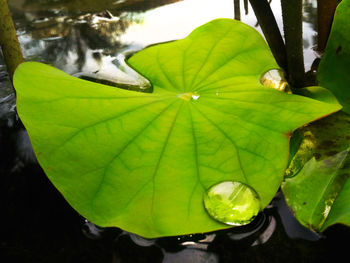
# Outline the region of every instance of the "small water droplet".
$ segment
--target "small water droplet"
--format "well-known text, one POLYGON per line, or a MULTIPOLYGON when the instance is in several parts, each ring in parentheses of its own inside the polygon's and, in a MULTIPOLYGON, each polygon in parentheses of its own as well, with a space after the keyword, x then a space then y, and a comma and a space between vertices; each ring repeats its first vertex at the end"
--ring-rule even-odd
POLYGON ((238 226, 247 224, 253 220, 260 210, 260 199, 254 189, 240 182, 232 181, 224 181, 213 186, 208 189, 204 196, 204 205, 209 215, 216 220, 226 224, 238 226))
POLYGON ((261 77, 260 81, 264 86, 276 89, 283 92, 290 93, 291 93, 290 89, 286 80, 284 76, 284 72, 280 69, 273 69, 264 73, 261 77))
POLYGON ((182 99, 186 101, 194 100, 198 100, 200 97, 200 95, 194 92, 186 92, 188 93, 184 93, 177 95, 177 97, 182 99))
POLYGON ((194 100, 198 100, 200 96, 201 95, 193 94, 192 95, 192 99, 194 100))

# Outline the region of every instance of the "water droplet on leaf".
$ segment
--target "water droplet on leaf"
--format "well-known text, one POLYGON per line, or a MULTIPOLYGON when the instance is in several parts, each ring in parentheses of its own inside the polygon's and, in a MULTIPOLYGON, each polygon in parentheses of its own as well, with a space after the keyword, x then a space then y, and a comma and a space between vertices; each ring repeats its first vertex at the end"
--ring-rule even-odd
POLYGON ((210 216, 216 220, 229 225, 233 225, 237 226, 247 224, 253 220, 260 210, 260 199, 254 189, 242 183, 234 181, 224 181, 213 186, 208 189, 204 196, 204 206, 210 216))
POLYGON ((263 85, 267 87, 273 88, 280 91, 288 93, 291 93, 291 91, 286 80, 284 76, 284 72, 280 69, 273 69, 266 72, 262 75, 260 80, 262 84, 263 85))
POLYGON ((186 101, 194 100, 198 100, 200 97, 200 95, 194 92, 186 92, 188 93, 184 93, 177 95, 177 97, 182 99, 186 101))
POLYGON ((200 96, 201 95, 193 94, 192 95, 192 99, 194 100, 198 100, 200 96))

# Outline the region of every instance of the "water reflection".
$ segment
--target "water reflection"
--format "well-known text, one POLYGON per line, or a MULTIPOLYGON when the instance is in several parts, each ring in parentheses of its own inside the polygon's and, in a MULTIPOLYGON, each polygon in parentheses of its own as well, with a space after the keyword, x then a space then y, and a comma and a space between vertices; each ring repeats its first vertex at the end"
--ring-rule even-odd
POLYGON ((24 31, 19 37, 21 43, 24 48, 24 55, 27 60, 34 60, 52 64, 70 74, 82 71, 99 71, 104 68, 108 68, 114 64, 108 62, 108 57, 115 56, 123 46, 119 40, 120 35, 124 32, 128 25, 133 22, 132 16, 121 15, 117 17, 106 11, 98 14, 90 14, 79 16, 74 19, 67 16, 58 16, 43 19, 39 18, 30 23, 30 27, 28 31, 24 31))
MULTIPOLYGON (((113 72, 108 71, 109 68, 104 67, 106 63, 101 63, 101 69, 93 72, 81 72, 73 74, 73 76, 90 81, 120 88, 142 92, 152 92, 152 86, 149 80, 148 80, 128 65, 126 61, 130 56, 137 51, 131 50, 132 51, 127 50, 127 51, 118 54, 116 58, 109 61, 117 67, 113 67, 113 72)), ((99 57, 94 59, 101 59, 100 55, 99 57)))
POLYGON ((70 14, 80 14, 85 13, 100 12, 107 9, 111 10, 130 11, 143 11, 151 9, 165 4, 169 4, 174 2, 183 1, 181 0, 98 0, 100 1, 92 0, 84 0, 83 2, 80 0, 68 0, 70 1, 62 0, 16 0, 13 2, 23 2, 21 8, 28 12, 35 12, 37 13, 49 11, 55 13, 61 11, 70 14))
POLYGON ((256 217, 254 221, 247 225, 209 233, 148 239, 139 236, 116 228, 101 228, 87 221, 82 226, 82 230, 85 236, 90 239, 102 242, 107 239, 114 246, 110 248, 113 254, 114 262, 151 262, 168 263, 175 262, 192 263, 242 262, 266 262, 266 253, 273 253, 274 257, 287 259, 286 262, 293 262, 299 257, 292 253, 301 253, 301 258, 305 258, 314 249, 317 254, 320 249, 315 245, 324 243, 319 243, 309 242, 318 240, 320 236, 295 223, 285 222, 293 217, 286 214, 287 207, 285 203, 281 198, 281 193, 279 192, 274 199, 271 205, 266 208, 256 217), (290 259, 288 255, 293 255, 290 259), (302 246, 302 250, 298 249, 302 246))
POLYGON ((204 263, 230 262, 235 258, 245 258, 246 249, 254 247, 256 254, 249 255, 250 259, 258 258, 256 251, 266 251, 266 244, 272 239, 272 243, 280 242, 279 236, 284 232, 275 207, 270 206, 260 213, 253 222, 247 225, 211 233, 187 235, 152 239, 147 239, 131 233, 114 228, 101 228, 85 220, 82 229, 85 236, 93 240, 103 240, 108 236, 112 238, 114 245, 113 251, 116 262, 145 262, 139 258, 147 257, 148 262, 160 262, 165 263, 176 262, 191 263, 189 262, 204 263), (225 255, 219 252, 223 249, 227 251, 225 256, 228 261, 226 261, 221 257, 225 255), (235 254, 239 252, 242 255, 235 254))
POLYGON ((0 175, 11 177, 15 173, 25 170, 29 165, 37 165, 36 157, 34 153, 27 133, 17 116, 15 108, 15 97, 13 93, 4 97, 0 97, 0 175))
MULTIPOLYGON (((233 228, 229 233, 228 231, 227 235, 231 240, 235 241, 239 241, 250 237, 256 235, 256 239, 262 231, 264 231, 268 225, 270 220, 268 216, 264 213, 261 213, 252 223, 244 227, 238 228, 233 228)), ((255 237, 253 242, 255 242, 256 241, 255 237)))
POLYGON ((23 48, 25 59, 28 60, 41 61, 61 69, 71 74, 83 71, 88 72, 106 71, 110 75, 114 73, 115 67, 111 62, 119 52, 123 50, 128 46, 121 42, 120 38, 131 24, 136 24, 142 22, 143 16, 140 14, 146 10, 177 1, 171 0, 143 1, 139 0, 129 1, 84 1, 83 5, 80 1, 30 1, 16 0, 10 2, 10 6, 19 34, 19 39, 23 48))
MULTIPOLYGON (((2 60, 1 53, 0 54, 0 100, 9 95, 13 92, 12 85, 10 81, 9 77, 3 62, 2 60)), ((0 111, 0 115, 2 114, 0 111)))
POLYGON ((316 241, 320 239, 322 237, 321 234, 315 232, 303 227, 302 226, 298 220, 293 216, 292 212, 289 207, 288 207, 284 198, 281 192, 278 192, 275 198, 272 203, 274 206, 278 208, 281 219, 281 221, 288 237, 292 239, 300 239, 312 241, 316 241))
POLYGON ((82 232, 87 238, 95 240, 100 239, 102 238, 105 231, 104 229, 92 223, 87 220, 85 220, 85 222, 82 227, 82 232))
MULTIPOLYGON (((110 0, 96 1, 86 0, 83 5, 79 0, 70 1, 56 0, 14 0, 10 2, 10 7, 14 15, 16 26, 21 33, 20 40, 27 60, 35 60, 51 64, 71 74, 83 71, 90 72, 103 71, 107 68, 109 73, 113 74, 114 67, 109 63, 108 56, 114 56, 126 47, 132 47, 138 49, 151 44, 182 38, 186 36, 195 28, 211 20, 219 17, 234 18, 240 18, 243 22, 255 27, 261 32, 254 14, 247 1, 222 0, 219 2, 211 0, 147 0, 110 0), (238 16, 238 3, 240 3, 238 16), (245 12, 241 11, 243 5, 245 12), (236 5, 236 12, 233 11, 236 5)), ((316 0, 305 0, 304 5, 304 17, 303 30, 305 59, 306 69, 309 70, 313 61, 318 55, 313 49, 316 33, 316 0)), ((270 4, 276 17, 279 28, 283 32, 280 1, 274 0, 270 4)))
POLYGON ((192 263, 194 262, 199 263, 217 263, 219 262, 219 258, 216 254, 200 250, 194 249, 189 249, 191 248, 175 253, 166 253, 162 262, 163 263, 176 263, 180 262, 185 263, 192 263))
POLYGON ((316 59, 320 57, 320 56, 316 50, 317 48, 317 0, 304 0, 303 3, 303 41, 304 61, 306 71, 311 70, 313 64, 316 59))
POLYGON ((136 245, 144 247, 148 247, 154 245, 155 245, 156 239, 147 239, 132 233, 128 233, 131 239, 136 245))

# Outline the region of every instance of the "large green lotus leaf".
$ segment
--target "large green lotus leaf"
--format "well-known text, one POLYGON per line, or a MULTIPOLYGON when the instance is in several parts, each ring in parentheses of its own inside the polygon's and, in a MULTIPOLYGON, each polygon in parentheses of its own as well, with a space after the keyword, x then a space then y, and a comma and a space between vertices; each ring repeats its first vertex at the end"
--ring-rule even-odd
POLYGON ((311 121, 339 110, 341 106, 336 103, 326 103, 301 96, 288 94, 260 85, 260 75, 277 66, 265 42, 258 32, 244 24, 230 19, 219 19, 199 27, 185 39, 146 48, 129 59, 129 64, 151 81, 154 93, 140 93, 89 82, 72 77, 54 68, 38 63, 30 62, 20 65, 14 76, 14 83, 16 88, 18 112, 28 132, 39 162, 50 179, 72 206, 89 220, 100 226, 117 226, 145 237, 155 237, 211 231, 228 227, 210 218, 204 209, 203 196, 206 190, 214 184, 227 180, 239 181, 252 187, 259 194, 262 209, 270 202, 280 185, 288 160, 289 136, 291 131, 311 121))
POLYGON ((350 25, 349 21, 350 13, 350 0, 343 0, 337 7, 331 31, 325 52, 321 60, 317 77, 320 85, 332 91, 339 101, 343 106, 343 110, 350 115, 350 76, 349 72, 350 64, 350 25))
POLYGON ((301 129, 300 132, 303 138, 298 151, 293 158, 289 167, 286 172, 288 177, 282 185, 282 189, 285 195, 287 203, 289 204, 295 214, 296 218, 304 225, 316 231, 323 231, 329 226, 336 223, 342 223, 350 226, 350 184, 349 180, 350 170, 350 158, 349 154, 350 146, 350 116, 342 112, 339 112, 301 129))

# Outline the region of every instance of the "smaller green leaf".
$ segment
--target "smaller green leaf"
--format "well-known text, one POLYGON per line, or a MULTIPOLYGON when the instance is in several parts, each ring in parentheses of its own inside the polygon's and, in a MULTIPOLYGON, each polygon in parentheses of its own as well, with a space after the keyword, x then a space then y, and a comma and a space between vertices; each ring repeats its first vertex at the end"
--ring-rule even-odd
POLYGON ((296 94, 311 98, 316 100, 331 104, 336 104, 338 105, 339 103, 337 99, 333 94, 333 93, 326 89, 322 87, 318 86, 309 86, 311 87, 300 88, 293 90, 294 94, 296 94))
POLYGON ((349 90, 350 76, 349 72, 350 64, 350 25, 349 21, 350 13, 350 0, 343 0, 338 6, 335 15, 334 20, 329 38, 325 52, 321 60, 317 77, 320 85, 332 91, 339 100, 339 102, 343 105, 343 109, 346 113, 350 113, 350 94, 349 90))
MULTIPOLYGON (((332 207, 327 218, 327 219, 323 225, 321 231, 325 230, 328 227, 334 224, 339 223, 349 226, 350 226, 350 180, 348 179, 343 186, 343 187, 332 207)), ((347 163, 346 163, 343 168, 345 171, 345 165, 348 165, 349 161, 347 159, 347 163)))
POLYGON ((349 154, 350 146, 350 138, 349 134, 350 126, 350 116, 340 112, 318 121, 300 130, 303 136, 303 140, 298 151, 292 160, 286 174, 290 178, 286 178, 282 186, 287 202, 294 212, 296 217, 302 224, 311 229, 318 231, 322 231, 332 224, 339 223, 350 225, 350 185, 348 181, 350 173, 350 158, 349 154))
MULTIPOLYGON (((297 174, 307 161, 311 159, 314 153, 314 149, 315 145, 314 141, 314 136, 310 136, 308 133, 308 128, 299 129, 294 132, 290 142, 290 156, 288 164, 288 167, 285 172, 285 177, 291 177, 297 174)), ((293 90, 294 94, 297 94, 330 104, 334 104, 338 105, 339 103, 335 96, 328 90, 322 87, 316 86, 312 86, 293 90)), ((313 125, 308 127, 319 127, 313 125)))

